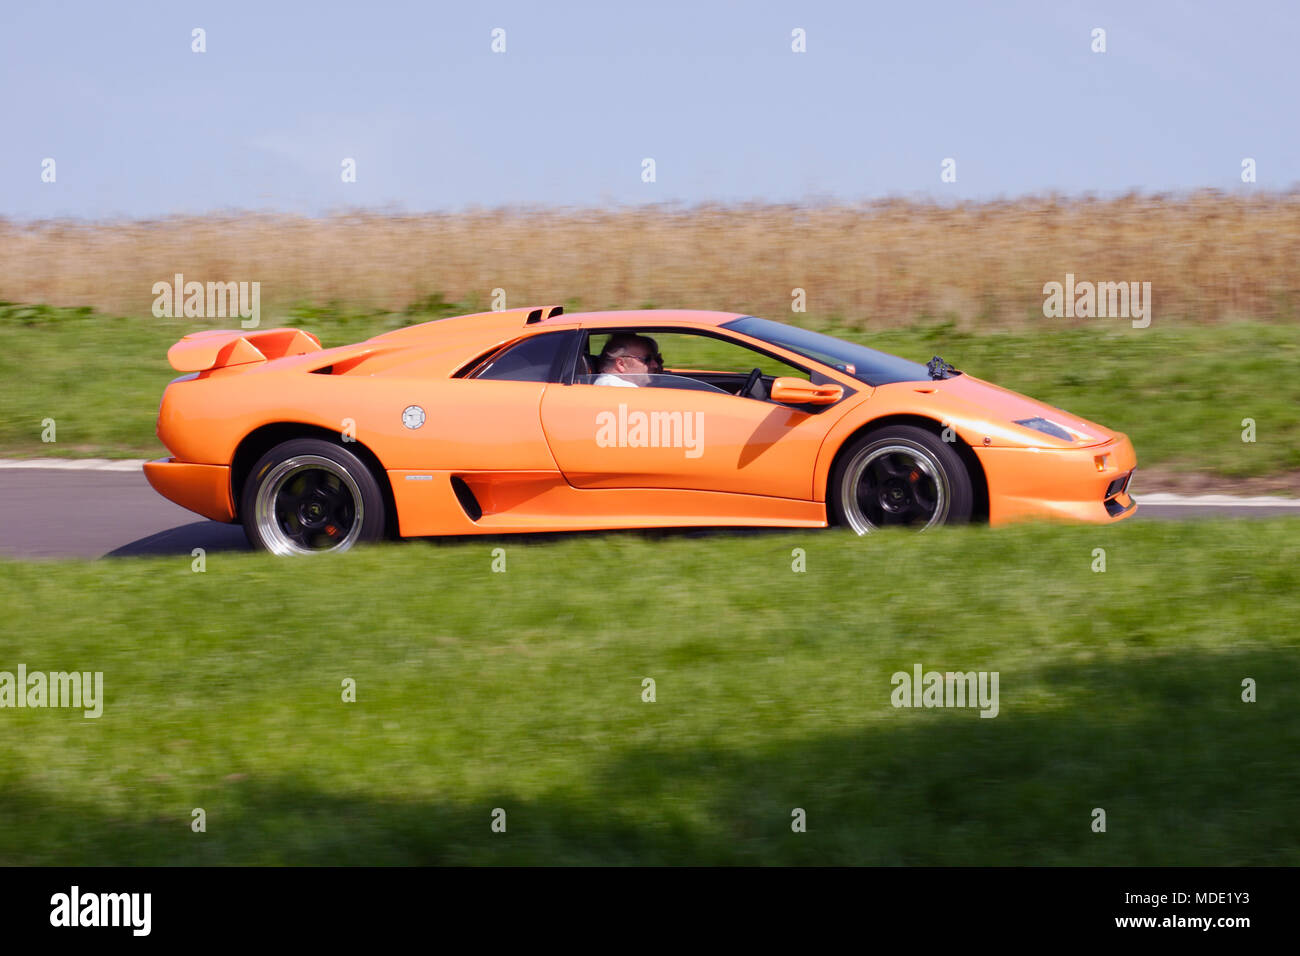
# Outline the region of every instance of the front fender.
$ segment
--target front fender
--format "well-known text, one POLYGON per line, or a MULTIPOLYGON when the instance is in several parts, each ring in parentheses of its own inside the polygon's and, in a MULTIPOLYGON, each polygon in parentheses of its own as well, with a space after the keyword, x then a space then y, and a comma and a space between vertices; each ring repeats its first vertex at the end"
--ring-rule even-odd
POLYGON ((857 433, 877 422, 902 418, 921 419, 933 423, 937 431, 950 426, 955 435, 971 447, 978 447, 991 433, 987 416, 961 402, 942 394, 936 383, 896 383, 867 390, 864 399, 846 412, 839 422, 827 433, 818 455, 813 482, 814 501, 824 501, 831 468, 838 453, 857 433))

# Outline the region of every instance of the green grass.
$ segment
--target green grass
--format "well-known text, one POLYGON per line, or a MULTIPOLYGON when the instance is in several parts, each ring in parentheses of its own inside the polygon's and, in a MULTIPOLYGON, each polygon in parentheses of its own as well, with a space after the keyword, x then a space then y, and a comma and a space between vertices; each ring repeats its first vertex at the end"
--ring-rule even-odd
POLYGON ((77 563, 0 563, 0 596, 7 615, 0 670, 103 670, 106 702, 98 721, 69 710, 0 710, 0 864, 513 863, 1175 864, 1300 864, 1300 710, 1296 620, 1300 610, 1300 520, 951 529, 922 536, 625 534, 392 545, 314 561, 212 552, 205 573, 192 573, 190 556, 77 563), (999 671, 1000 716, 982 720, 976 710, 893 709, 889 675, 919 663, 927 669, 999 671), (206 809, 207 833, 190 832, 192 808, 206 809), (1258 681, 1258 703, 1241 702, 1244 677, 1258 681), (794 807, 807 811, 808 833, 790 832, 794 807), (357 702, 341 702, 342 679, 356 679, 357 702), (491 572, 492 548, 505 548, 506 573, 491 572), (791 571, 793 548, 806 548, 807 572, 791 571), (1089 829, 1096 806, 1108 813, 1104 835, 1089 829), (507 832, 490 832, 495 807, 507 811, 507 832), (657 702, 641 701, 643 678, 656 680, 657 702), (1107 571, 1093 573, 1094 548, 1106 549, 1107 571))
MULTIPOLYGON (((812 326, 923 362, 936 353, 965 371, 1131 435, 1142 466, 1160 465, 1228 476, 1271 475, 1300 468, 1300 326, 1245 323, 1202 327, 1169 323, 1138 331, 1121 325, 1020 332, 965 333, 946 323, 873 333, 843 332, 814 317, 799 317, 812 326), (1242 442, 1244 418, 1255 419, 1257 441, 1242 442)), ((176 374, 165 361, 167 348, 198 325, 182 320, 110 317, 86 310, 0 304, 0 455, 155 456, 164 453, 153 434, 161 390, 176 374), (57 442, 42 443, 42 421, 55 420, 57 442)), ((317 333, 327 347, 345 344, 402 325, 473 310, 475 305, 447 303, 435 295, 399 313, 355 313, 333 307, 296 309, 285 315, 264 317, 264 326, 297 325, 317 333)))

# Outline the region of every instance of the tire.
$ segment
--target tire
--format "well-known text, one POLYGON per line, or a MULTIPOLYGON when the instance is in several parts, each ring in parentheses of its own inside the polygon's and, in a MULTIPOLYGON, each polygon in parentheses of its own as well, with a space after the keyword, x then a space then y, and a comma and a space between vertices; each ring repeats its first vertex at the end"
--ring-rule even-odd
POLYGON ((923 427, 894 425, 876 429, 854 440, 838 457, 830 475, 826 499, 832 521, 862 534, 888 526, 907 526, 922 530, 942 524, 964 524, 970 520, 974 504, 974 493, 969 473, 954 447, 923 427))
POLYGON ((321 439, 293 439, 273 447, 257 461, 245 482, 240 502, 240 515, 248 540, 256 548, 280 555, 297 555, 347 551, 358 543, 379 540, 384 534, 386 519, 384 498, 378 481, 366 463, 346 448, 321 439))

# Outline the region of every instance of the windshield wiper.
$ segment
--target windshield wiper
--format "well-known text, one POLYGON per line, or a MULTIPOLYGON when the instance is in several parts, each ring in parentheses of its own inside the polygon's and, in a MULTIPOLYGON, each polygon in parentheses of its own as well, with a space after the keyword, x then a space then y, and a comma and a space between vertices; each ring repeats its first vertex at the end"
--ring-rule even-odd
POLYGON ((939 380, 948 378, 951 374, 956 372, 956 369, 951 365, 944 362, 940 357, 936 355, 925 365, 932 380, 939 380))

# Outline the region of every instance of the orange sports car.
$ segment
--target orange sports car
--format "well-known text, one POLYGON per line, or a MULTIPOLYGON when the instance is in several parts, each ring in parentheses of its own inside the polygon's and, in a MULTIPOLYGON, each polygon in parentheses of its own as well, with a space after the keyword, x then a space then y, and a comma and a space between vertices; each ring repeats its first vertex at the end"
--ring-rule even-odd
POLYGON ((186 336, 168 351, 169 362, 184 375, 165 388, 157 433, 172 456, 145 465, 147 478, 162 495, 210 519, 242 523, 252 544, 280 555, 335 551, 385 537, 686 526, 848 527, 859 533, 896 525, 922 529, 944 523, 1049 518, 1105 523, 1124 519, 1137 509, 1127 490, 1137 459, 1128 437, 958 371, 938 358, 921 364, 803 329, 753 316, 703 311, 617 311, 565 315, 559 306, 466 315, 398 329, 353 345, 323 350, 315 336, 297 329, 207 331, 186 336))

